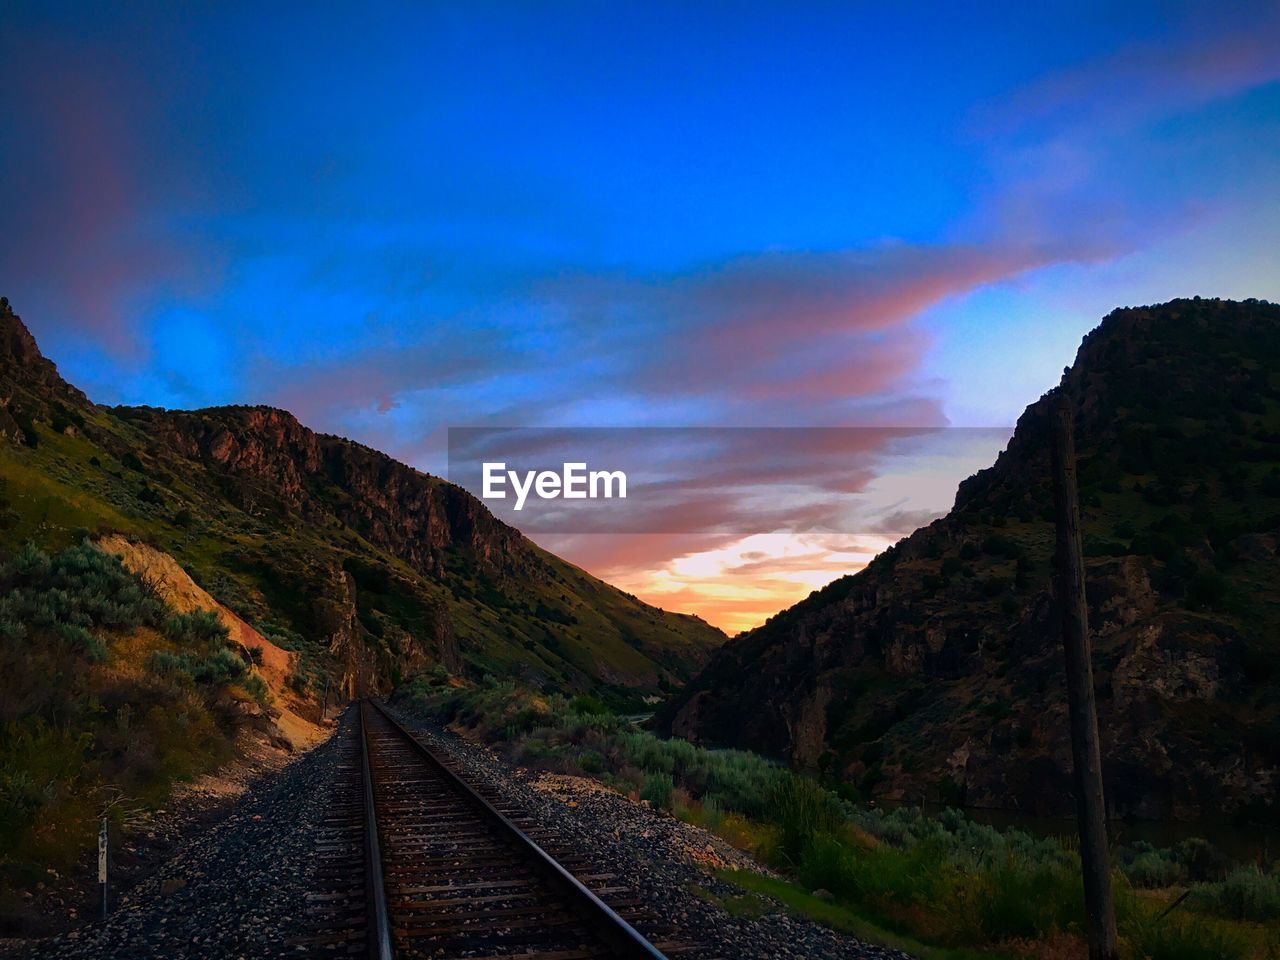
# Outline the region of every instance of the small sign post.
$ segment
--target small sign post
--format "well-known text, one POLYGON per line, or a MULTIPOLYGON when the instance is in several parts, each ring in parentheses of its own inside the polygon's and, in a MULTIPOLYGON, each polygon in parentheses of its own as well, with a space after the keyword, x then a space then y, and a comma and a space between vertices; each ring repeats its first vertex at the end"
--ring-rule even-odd
POLYGON ((98 880, 100 888, 103 920, 107 918, 108 914, 107 861, 108 837, 108 818, 104 815, 102 819, 98 840, 98 880))

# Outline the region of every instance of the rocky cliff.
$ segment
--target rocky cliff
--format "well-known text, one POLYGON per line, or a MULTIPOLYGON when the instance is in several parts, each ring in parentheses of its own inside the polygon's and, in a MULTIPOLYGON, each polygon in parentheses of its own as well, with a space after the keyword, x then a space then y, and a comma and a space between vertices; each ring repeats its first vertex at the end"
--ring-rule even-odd
POLYGON ((1051 577, 1053 540, 1049 463, 1049 404, 1064 392, 1075 410, 1092 634, 1108 803, 1117 816, 1190 818, 1224 810, 1240 816, 1274 817, 1280 777, 1280 430, 1280 306, 1185 299, 1156 307, 1117 310, 1086 338, 1060 385, 1027 410, 995 464, 960 485, 952 512, 883 553, 864 571, 837 581, 719 650, 705 670, 660 712, 657 723, 669 732, 707 743, 760 750, 812 769, 865 796, 911 801, 926 800, 1063 815, 1072 809, 1069 744, 1061 651, 1051 577))
POLYGON ((0 435, 0 473, 14 517, 0 535, 0 549, 30 539, 53 546, 87 535, 118 532, 153 544, 181 561, 196 581, 274 643, 299 653, 313 683, 327 682, 347 695, 383 690, 410 673, 432 670, 509 675, 538 686, 595 692, 625 702, 658 692, 691 675, 724 636, 702 621, 652 608, 554 557, 496 518, 468 492, 352 441, 311 431, 288 412, 267 407, 230 407, 191 411, 98 407, 63 380, 6 301, 0 307, 0 435))

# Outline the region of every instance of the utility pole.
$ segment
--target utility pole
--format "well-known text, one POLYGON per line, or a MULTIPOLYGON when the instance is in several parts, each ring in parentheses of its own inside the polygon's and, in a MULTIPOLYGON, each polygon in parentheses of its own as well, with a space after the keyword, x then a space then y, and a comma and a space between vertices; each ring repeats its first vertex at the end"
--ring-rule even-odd
POLYGON ((1084 887, 1090 960, 1119 960, 1111 880, 1100 750, 1089 638, 1071 404, 1061 389, 1053 414, 1053 464, 1056 525, 1058 591, 1061 608, 1078 823, 1084 887))

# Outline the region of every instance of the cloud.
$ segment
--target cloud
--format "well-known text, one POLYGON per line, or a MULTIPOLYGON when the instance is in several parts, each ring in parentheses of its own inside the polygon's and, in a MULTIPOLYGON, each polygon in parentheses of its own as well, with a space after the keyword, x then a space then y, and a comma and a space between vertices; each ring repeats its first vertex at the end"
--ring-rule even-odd
POLYGON ((929 479, 934 475, 985 464, 1007 437, 1007 432, 929 427, 870 427, 836 428, 470 428, 450 431, 449 478, 481 496, 483 464, 497 462, 514 471, 560 470, 563 463, 577 461, 592 469, 620 470, 627 475, 627 499, 528 500, 518 512, 511 497, 489 501, 496 515, 528 532, 712 534, 823 531, 860 532, 893 511, 947 506, 952 490, 929 479), (887 493, 875 489, 880 478, 914 472, 924 475, 897 481, 887 493))
POLYGON ((476 303, 464 321, 456 316, 418 323, 390 340, 294 368, 264 360, 257 381, 271 383, 273 401, 316 411, 358 408, 390 412, 418 391, 432 394, 429 429, 495 418, 493 395, 474 400, 489 381, 502 388, 511 422, 549 423, 587 397, 614 397, 637 407, 667 405, 699 412, 706 422, 799 424, 861 422, 876 414, 870 407, 890 400, 904 410, 913 400, 903 395, 932 341, 912 320, 937 303, 1051 264, 1091 259, 1103 255, 1095 241, 1024 245, 1012 240, 982 244, 926 245, 887 243, 831 252, 760 252, 667 273, 571 271, 549 267, 521 284, 502 276, 499 303, 476 303), (441 389, 465 384, 473 388, 441 399, 441 389), (513 301, 526 306, 513 312, 506 306, 513 301))
POLYGON ((97 45, 51 40, 16 30, 0 46, 0 79, 9 90, 4 101, 13 112, 6 120, 8 137, 22 149, 6 147, 6 171, 0 195, 9 220, 0 235, 0 279, 8 292, 61 326, 88 333, 123 359, 136 360, 146 347, 137 335, 137 306, 146 293, 167 288, 189 294, 201 288, 220 266, 216 257, 157 223, 159 202, 147 145, 149 118, 140 106, 154 100, 146 79, 120 50, 97 45))
POLYGON ((460 385, 472 384, 501 370, 506 353, 502 344, 479 330, 465 336, 430 330, 414 342, 372 347, 311 359, 300 365, 284 364, 277 359, 258 355, 252 362, 253 382, 264 384, 263 399, 292 411, 302 419, 333 423, 340 414, 372 409, 383 415, 397 409, 408 396, 420 392, 438 395, 460 385))
POLYGON ((978 129, 991 134, 1010 134, 1028 127, 1069 127, 1128 124, 1176 110, 1186 110, 1280 79, 1280 10, 1267 3, 1237 17, 1234 22, 1226 19, 1179 41, 1132 43, 1110 54, 1050 74, 997 104, 988 104, 974 115, 978 129))

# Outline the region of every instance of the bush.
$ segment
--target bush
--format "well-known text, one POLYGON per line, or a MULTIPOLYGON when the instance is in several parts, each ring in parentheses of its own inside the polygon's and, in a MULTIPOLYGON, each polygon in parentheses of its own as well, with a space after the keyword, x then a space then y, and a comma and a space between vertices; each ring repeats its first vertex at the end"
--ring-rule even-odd
POLYGON ((809 843, 797 868, 797 877, 808 890, 826 889, 839 899, 847 900, 859 895, 858 871, 851 852, 833 836, 820 836, 809 843))
POLYGON ((1280 876, 1264 873, 1253 867, 1234 869, 1223 881, 1196 885, 1188 899, 1188 907, 1230 919, 1259 922, 1280 919, 1280 876))
POLYGON ((591 774, 597 774, 605 772, 606 768, 604 757, 599 753, 593 750, 588 749, 579 753, 577 760, 578 766, 584 773, 591 774))
POLYGON ((258 705, 264 707, 270 702, 271 696, 269 686, 260 674, 252 674, 244 679, 243 684, 244 688, 253 698, 258 705))
POLYGON ((173 677, 186 677, 195 683, 216 685, 240 679, 247 673, 247 667, 243 659, 229 649, 221 648, 204 657, 185 651, 176 652, 158 651, 152 654, 148 661, 148 668, 158 674, 173 677))
POLYGON ((1010 853, 1001 860, 980 873, 974 880, 971 893, 970 916, 986 939, 995 942, 1016 938, 1036 939, 1067 928, 1070 923, 1082 921, 1084 916, 1083 887, 1078 870, 1066 870, 1010 853))
POLYGON ((1166 887, 1185 881, 1188 876, 1187 868, 1173 857, 1172 852, 1164 852, 1151 849, 1142 852, 1128 864, 1122 867, 1123 873, 1134 886, 1140 888, 1159 888, 1166 887))
POLYGON ((94 631, 104 628, 126 630, 159 623, 165 608, 136 577, 124 569, 119 558, 105 554, 87 541, 51 557, 28 543, 0 571, 0 635, 12 640, 26 639, 33 629, 63 642, 92 662, 101 662, 106 656, 106 643, 94 631))
POLYGON ((780 854, 789 865, 798 865, 810 844, 821 834, 832 834, 840 827, 844 819, 841 810, 829 793, 813 780, 792 776, 779 779, 770 795, 767 808, 767 818, 779 827, 780 854))
MULTIPOLYGON (((839 900, 934 942, 979 946, 1078 930, 1085 916, 1078 854, 1058 839, 980 824, 954 809, 929 817, 916 808, 882 809, 855 806, 818 782, 743 751, 705 749, 680 739, 664 740, 615 716, 581 710, 581 701, 536 693, 505 682, 462 688, 433 686, 421 678, 396 694, 411 710, 427 710, 439 721, 461 723, 491 740, 505 740, 510 753, 553 769, 592 774, 624 791, 635 789, 650 804, 732 837, 775 867, 792 873, 808 890, 827 889, 839 900)), ((1166 930, 1148 930, 1134 900, 1122 929, 1152 960, 1221 956, 1234 960, 1235 941, 1227 922, 1165 918, 1166 930), (1203 936, 1214 954, 1176 952, 1194 948, 1195 936, 1203 936)), ((1171 879, 1211 876, 1221 858, 1205 841, 1188 840, 1165 852, 1139 842, 1117 850, 1118 864, 1135 885, 1167 884, 1171 879)), ((1243 882, 1234 876, 1231 884, 1209 885, 1222 916, 1267 916, 1257 877, 1250 878, 1250 896, 1226 892, 1243 882)), ((1008 705, 998 700, 983 707, 988 716, 1008 716, 1008 705)))
POLYGON ((568 709, 572 712, 587 715, 603 715, 609 713, 608 709, 596 698, 583 694, 579 694, 571 699, 568 704, 568 709))
POLYGON ((652 774, 646 778, 640 793, 640 799, 648 802, 656 809, 666 809, 670 808, 674 785, 673 778, 668 774, 652 774))
POLYGON ((1191 880, 1199 882, 1222 879, 1227 871, 1228 863, 1224 854, 1203 838, 1193 837, 1179 842, 1174 849, 1174 854, 1179 863, 1185 867, 1191 880))
POLYGON ((215 651, 209 656, 197 661, 193 676, 198 683, 219 684, 238 679, 246 674, 247 667, 243 659, 230 649, 223 648, 215 651))
MULTIPOLYGON (((202 700, 184 689, 197 676, 215 676, 242 663, 218 640, 221 653, 210 656, 209 644, 152 656, 149 665, 154 673, 184 678, 180 684, 164 683, 125 669, 95 667, 107 658, 112 637, 146 626, 160 628, 169 612, 150 587, 124 568, 120 559, 85 542, 51 555, 27 545, 0 567, 0 701, 8 706, 0 720, 0 853, 7 880, 28 874, 44 878, 46 868, 64 869, 90 848, 104 796, 122 793, 142 808, 163 802, 174 779, 205 772, 231 756, 231 738, 218 727, 202 700)), ((205 636, 200 626, 183 628, 205 636)))
POLYGON ((94 663, 100 663, 105 661, 107 652, 104 640, 83 627, 76 624, 63 623, 58 626, 59 634, 71 645, 82 652, 86 659, 94 663))
POLYGON ((1122 926, 1122 936, 1128 949, 1127 954, 1131 960, 1244 960, 1249 954, 1248 943, 1236 932, 1219 922, 1206 918, 1177 913, 1161 918, 1158 911, 1143 911, 1130 918, 1122 926))
POLYGON ((164 624, 164 635, 172 642, 181 646, 194 646, 214 644, 225 644, 229 639, 229 631, 214 612, 201 610, 172 616, 164 624))
POLYGON ((192 678, 194 671, 194 661, 190 654, 167 651, 157 651, 152 653, 147 662, 147 667, 150 671, 163 676, 192 678))

